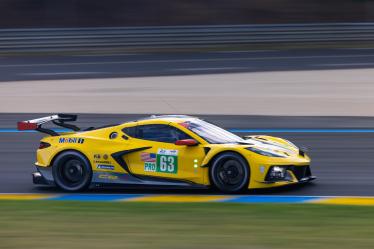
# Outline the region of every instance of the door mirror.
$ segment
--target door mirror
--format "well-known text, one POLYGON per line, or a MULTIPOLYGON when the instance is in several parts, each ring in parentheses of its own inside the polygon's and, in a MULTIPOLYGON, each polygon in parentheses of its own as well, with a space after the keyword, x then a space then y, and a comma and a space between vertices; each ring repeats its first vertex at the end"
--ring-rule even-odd
POLYGON ((177 140, 175 143, 175 145, 179 145, 192 146, 198 145, 198 142, 196 140, 192 139, 185 139, 181 140, 177 140))

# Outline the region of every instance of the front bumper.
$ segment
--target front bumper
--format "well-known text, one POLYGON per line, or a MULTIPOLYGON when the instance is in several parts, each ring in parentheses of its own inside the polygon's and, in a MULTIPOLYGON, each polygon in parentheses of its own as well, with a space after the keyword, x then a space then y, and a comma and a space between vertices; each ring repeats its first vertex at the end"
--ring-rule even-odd
POLYGON ((47 181, 40 172, 33 172, 32 175, 32 180, 34 184, 41 185, 49 185, 47 181))
POLYGON ((314 179, 317 178, 312 176, 311 170, 309 165, 277 165, 272 165, 274 166, 270 166, 266 175, 265 180, 264 182, 269 183, 288 181, 289 182, 297 182, 301 181, 304 182, 309 180, 310 178, 314 179), (274 172, 273 169, 275 170, 276 168, 283 171, 283 174, 274 176, 274 172))
POLYGON ((296 183, 303 184, 301 183, 306 183, 314 180, 318 178, 315 176, 308 176, 310 177, 306 177, 301 179, 296 183))
POLYGON ((32 180, 34 184, 41 185, 55 185, 54 182, 52 171, 52 167, 44 167, 36 166, 37 171, 33 172, 32 175, 32 180))
POLYGON ((249 189, 254 189, 273 188, 285 186, 290 185, 301 185, 312 181, 318 178, 312 174, 309 164, 309 162, 303 162, 303 164, 297 164, 301 162, 293 164, 282 164, 279 162, 273 162, 267 165, 264 163, 253 165, 254 169, 258 168, 259 170, 253 172, 252 176, 254 176, 250 181, 249 189), (268 177, 270 173, 269 173, 272 167, 282 167, 287 169, 286 172, 287 172, 285 177, 273 178, 268 177))

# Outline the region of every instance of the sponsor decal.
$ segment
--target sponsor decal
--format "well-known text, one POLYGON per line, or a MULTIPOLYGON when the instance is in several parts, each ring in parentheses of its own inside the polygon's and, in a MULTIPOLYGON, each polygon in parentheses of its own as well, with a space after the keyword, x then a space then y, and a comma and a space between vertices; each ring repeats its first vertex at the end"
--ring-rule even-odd
POLYGON ((77 143, 82 144, 84 143, 84 139, 82 138, 59 138, 59 143, 77 143))
POLYGON ((112 170, 114 170, 114 166, 112 165, 98 164, 97 167, 97 169, 112 170))
POLYGON ((188 129, 190 125, 190 122, 188 121, 184 122, 182 122, 178 124, 182 126, 183 126, 183 127, 188 129))
POLYGON ((94 163, 103 164, 112 164, 112 163, 109 159, 108 161, 109 157, 107 154, 102 155, 98 154, 94 154, 94 163))
POLYGON ((178 150, 174 150, 162 149, 158 149, 158 153, 156 154, 168 155, 173 156, 177 156, 178 154, 178 150))
POLYGON ((94 163, 99 164, 107 165, 111 165, 112 164, 111 160, 107 160, 109 159, 109 156, 106 154, 103 155, 99 154, 94 154, 94 163))
POLYGON ((98 175, 99 180, 100 179, 113 180, 117 180, 118 178, 118 176, 107 174, 102 174, 98 175))
POLYGON ((157 154, 151 153, 142 153, 141 156, 142 161, 144 161, 144 171, 147 172, 155 172, 164 173, 177 174, 178 170, 178 150, 159 149, 157 154))
POLYGON ((106 160, 108 161, 102 160, 94 160, 94 163, 97 164, 110 164, 108 165, 112 164, 111 161, 106 160))
POLYGON ((156 172, 156 163, 154 162, 145 162, 144 167, 144 171, 147 172, 156 172))
POLYGON ((156 162, 156 154, 154 153, 148 153, 145 152, 141 153, 141 160, 144 162, 156 162))

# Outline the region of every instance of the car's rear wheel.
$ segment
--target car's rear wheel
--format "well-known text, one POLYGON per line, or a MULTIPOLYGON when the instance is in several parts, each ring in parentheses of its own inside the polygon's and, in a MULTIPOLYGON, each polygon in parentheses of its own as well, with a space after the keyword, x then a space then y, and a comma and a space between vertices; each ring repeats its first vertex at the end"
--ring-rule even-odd
POLYGON ((228 152, 219 155, 214 159, 210 168, 210 178, 215 187, 221 191, 229 193, 236 193, 241 191, 247 188, 248 186, 250 174, 248 164, 245 159, 238 154, 232 152, 228 152))
POLYGON ((90 164, 86 158, 81 154, 77 152, 73 151, 66 151, 57 156, 53 164, 52 168, 54 180, 57 186, 66 191, 72 191, 70 192, 81 191, 87 189, 91 182, 92 176, 92 170, 90 164))

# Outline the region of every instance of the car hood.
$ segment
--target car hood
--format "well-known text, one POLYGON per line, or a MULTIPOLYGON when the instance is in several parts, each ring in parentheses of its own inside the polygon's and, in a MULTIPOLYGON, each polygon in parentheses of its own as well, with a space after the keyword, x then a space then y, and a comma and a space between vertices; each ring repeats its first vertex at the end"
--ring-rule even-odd
POLYGON ((248 136, 250 137, 245 137, 245 142, 247 142, 249 146, 250 147, 254 147, 258 149, 268 151, 274 153, 280 154, 286 156, 292 156, 296 154, 299 154, 299 148, 294 145, 286 140, 281 138, 274 137, 268 136, 248 136))

